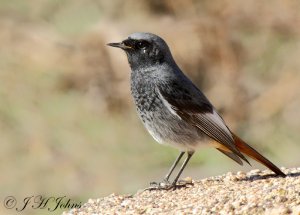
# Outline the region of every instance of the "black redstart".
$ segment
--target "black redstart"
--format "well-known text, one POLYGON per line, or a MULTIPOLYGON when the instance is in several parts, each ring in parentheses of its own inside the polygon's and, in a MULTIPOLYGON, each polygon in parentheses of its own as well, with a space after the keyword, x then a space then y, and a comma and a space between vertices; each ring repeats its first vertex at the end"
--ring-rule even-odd
POLYGON ((242 160, 250 164, 242 153, 256 160, 264 165, 278 175, 286 176, 280 169, 233 133, 227 126, 222 118, 207 98, 183 73, 174 60, 166 42, 158 36, 150 33, 133 33, 126 39, 119 43, 108 43, 109 46, 120 48, 124 50, 127 55, 131 70, 131 91, 137 110, 139 116, 147 130, 157 142, 173 146, 177 148, 181 151, 162 183, 158 183, 156 188, 161 189, 168 189, 175 186, 182 172, 195 151, 202 145, 211 145, 241 165, 243 164, 242 160), (180 168, 179 172, 172 183, 169 182, 169 178, 179 161, 186 152, 188 156, 180 168))

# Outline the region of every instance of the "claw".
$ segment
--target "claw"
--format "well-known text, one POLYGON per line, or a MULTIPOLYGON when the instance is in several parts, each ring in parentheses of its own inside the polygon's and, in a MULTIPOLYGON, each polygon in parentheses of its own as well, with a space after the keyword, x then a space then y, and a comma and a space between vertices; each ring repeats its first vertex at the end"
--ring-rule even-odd
POLYGON ((181 180, 177 183, 179 184, 173 183, 168 182, 170 181, 164 180, 161 182, 152 182, 150 183, 150 187, 144 189, 143 191, 147 191, 160 190, 174 190, 178 188, 188 187, 186 186, 194 184, 192 182, 188 182, 184 180, 181 180))
POLYGON ((172 188, 173 187, 175 186, 169 182, 170 181, 164 180, 161 182, 152 182, 150 183, 150 187, 145 189, 144 190, 144 191, 149 190, 149 191, 156 190, 168 190, 172 188))

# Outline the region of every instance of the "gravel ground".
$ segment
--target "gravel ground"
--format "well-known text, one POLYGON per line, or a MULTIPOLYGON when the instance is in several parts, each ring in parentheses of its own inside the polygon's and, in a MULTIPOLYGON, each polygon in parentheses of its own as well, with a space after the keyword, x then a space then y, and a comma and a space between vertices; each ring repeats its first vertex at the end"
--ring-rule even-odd
POLYGON ((224 175, 207 178, 199 181, 194 181, 190 179, 185 179, 193 182, 185 187, 174 190, 164 191, 166 190, 139 191, 133 195, 120 195, 112 194, 106 197, 97 199, 91 199, 79 209, 73 209, 68 212, 64 212, 63 215, 84 215, 107 214, 227 214, 287 214, 300 215, 300 168, 290 168, 292 169, 281 168, 288 176, 285 178, 275 177, 268 171, 253 170, 247 173, 242 172, 232 173, 230 172, 224 175))

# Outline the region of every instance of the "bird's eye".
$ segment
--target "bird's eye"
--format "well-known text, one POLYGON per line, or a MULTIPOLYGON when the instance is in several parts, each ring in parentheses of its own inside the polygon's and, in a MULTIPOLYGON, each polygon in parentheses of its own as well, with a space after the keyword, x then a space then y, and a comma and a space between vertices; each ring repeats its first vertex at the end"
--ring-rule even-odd
POLYGON ((138 43, 137 41, 136 47, 139 49, 144 49, 148 47, 149 45, 150 44, 146 41, 139 41, 138 43))

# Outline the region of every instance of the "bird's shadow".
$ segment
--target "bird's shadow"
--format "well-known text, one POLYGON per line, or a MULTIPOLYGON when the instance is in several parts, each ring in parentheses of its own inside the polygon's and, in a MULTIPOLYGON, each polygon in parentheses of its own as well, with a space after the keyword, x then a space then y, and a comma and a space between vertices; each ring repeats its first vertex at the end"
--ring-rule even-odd
MULTIPOLYGON (((259 174, 255 175, 254 175, 241 179, 241 181, 254 181, 267 179, 271 178, 275 178, 280 177, 285 178, 281 176, 277 176, 273 174, 261 175, 257 175, 259 174)), ((296 172, 298 173, 290 173, 285 176, 287 177, 296 177, 300 176, 300 172, 296 172)))

